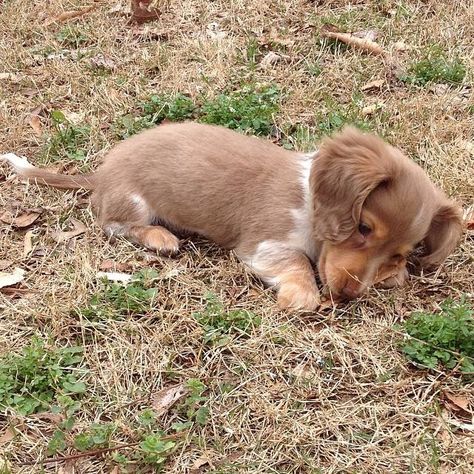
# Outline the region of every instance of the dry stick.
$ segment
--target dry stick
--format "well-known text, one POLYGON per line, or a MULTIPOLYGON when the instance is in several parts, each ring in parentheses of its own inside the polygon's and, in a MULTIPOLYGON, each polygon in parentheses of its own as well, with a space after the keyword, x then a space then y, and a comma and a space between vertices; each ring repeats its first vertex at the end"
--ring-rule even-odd
MULTIPOLYGON (((80 453, 52 458, 48 458, 41 461, 27 461, 20 463, 20 466, 23 466, 39 464, 56 463, 71 460, 78 459, 83 457, 96 456, 101 454, 126 448, 133 447, 139 445, 142 441, 136 441, 136 442, 105 448, 95 450, 87 451, 80 453)), ((175 439, 180 437, 187 432, 182 432, 162 437, 161 440, 170 440, 175 439)))

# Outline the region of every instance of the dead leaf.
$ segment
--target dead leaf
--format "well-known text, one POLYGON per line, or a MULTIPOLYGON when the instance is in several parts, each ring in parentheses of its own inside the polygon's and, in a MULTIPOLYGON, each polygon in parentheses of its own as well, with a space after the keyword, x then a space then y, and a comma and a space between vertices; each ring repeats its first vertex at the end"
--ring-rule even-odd
POLYGON ((378 36, 378 32, 374 30, 360 30, 362 31, 353 32, 352 35, 358 38, 365 39, 373 42, 376 40, 378 36))
POLYGON ((191 472, 198 471, 201 467, 211 463, 207 457, 199 457, 199 458, 195 460, 191 468, 191 472))
POLYGON ((350 33, 342 32, 334 25, 329 24, 325 24, 321 29, 321 35, 326 38, 335 39, 349 45, 366 52, 371 53, 377 55, 384 55, 386 54, 383 48, 379 44, 372 40, 367 38, 360 38, 350 33))
POLYGON ((207 25, 207 27, 206 32, 208 37, 212 39, 219 40, 224 38, 227 36, 227 32, 221 30, 219 24, 215 22, 213 22, 207 25))
POLYGON ((31 253, 33 249, 33 245, 32 240, 34 234, 33 231, 27 231, 25 235, 24 240, 23 258, 25 258, 31 253))
POLYGON ((134 265, 130 263, 120 262, 116 262, 112 260, 103 260, 98 269, 104 272, 111 271, 123 272, 124 273, 133 270, 134 266, 134 265))
POLYGON ((0 446, 6 444, 12 440, 13 440, 16 434, 13 430, 12 428, 7 428, 5 432, 4 433, 0 435, 0 446))
POLYGON ((464 411, 471 414, 471 410, 469 408, 469 399, 466 397, 458 395, 453 394, 449 392, 444 392, 444 394, 445 398, 451 402, 450 405, 454 405, 455 412, 456 411, 462 410, 464 411))
POLYGON ((181 398, 187 393, 187 389, 184 386, 184 384, 180 384, 163 389, 155 394, 151 398, 151 404, 157 415, 160 416, 164 414, 181 398))
POLYGON ((473 204, 464 210, 463 217, 467 230, 474 230, 474 204, 473 204))
POLYGON ((0 272, 0 288, 2 288, 12 286, 20 282, 24 279, 25 272, 26 271, 20 268, 15 268, 12 273, 0 272))
POLYGON ((283 57, 283 55, 278 54, 272 51, 269 51, 263 58, 260 63, 261 68, 267 68, 273 66, 279 62, 283 57))
POLYGON ((37 208, 36 209, 26 210, 24 212, 18 213, 18 208, 12 208, 14 209, 4 211, 2 215, 0 215, 0 221, 13 226, 20 229, 25 228, 29 226, 35 222, 41 214, 42 210, 37 208))
POLYGON ((140 40, 156 41, 159 40, 167 40, 169 37, 169 32, 150 27, 150 25, 137 25, 132 27, 130 31, 135 39, 140 40))
POLYGON ((110 474, 119 474, 120 472, 120 470, 118 466, 115 466, 110 472, 110 474))
POLYGON ((13 265, 13 261, 5 260, 0 260, 0 271, 5 269, 13 265))
POLYGON ((121 282, 126 283, 130 281, 132 277, 132 275, 131 274, 115 272, 97 272, 96 276, 101 279, 104 278, 108 280, 108 281, 117 282, 121 282))
POLYGON ((73 226, 73 230, 69 231, 64 231, 56 232, 52 234, 53 239, 59 242, 65 242, 86 232, 87 228, 82 222, 72 217, 70 220, 73 226))
POLYGON ((75 10, 64 12, 54 17, 49 19, 44 22, 44 26, 48 26, 54 23, 60 23, 83 16, 91 12, 97 8, 97 5, 92 5, 79 10, 75 10))
POLYGON ((161 13, 156 6, 158 2, 155 0, 131 0, 131 16, 130 21, 141 24, 147 22, 155 20, 159 17, 161 13))
POLYGON ((367 91, 373 89, 379 89, 384 85, 385 81, 384 79, 378 79, 369 82, 363 86, 361 87, 361 91, 367 91))
POLYGON ((367 116, 372 115, 376 112, 380 110, 385 106, 382 102, 377 102, 363 107, 361 111, 362 115, 367 116))
POLYGON ((402 40, 395 42, 393 45, 393 49, 396 51, 402 52, 411 49, 411 46, 407 45, 403 40, 402 40))
POLYGON ((43 412, 42 412, 30 415, 33 418, 39 419, 40 420, 49 421, 54 424, 59 424, 65 420, 65 416, 63 414, 57 413, 43 412))
POLYGON ((92 66, 99 69, 112 70, 116 69, 116 64, 114 60, 108 56, 106 56, 102 54, 99 54, 89 59, 92 66))
POLYGON ((25 78, 26 77, 20 74, 8 72, 2 72, 4 73, 0 73, 0 80, 7 80, 16 83, 20 82, 21 80, 25 78))
POLYGON ((29 120, 29 124, 32 128, 34 133, 39 138, 42 134, 42 130, 41 121, 38 115, 30 115, 29 120))

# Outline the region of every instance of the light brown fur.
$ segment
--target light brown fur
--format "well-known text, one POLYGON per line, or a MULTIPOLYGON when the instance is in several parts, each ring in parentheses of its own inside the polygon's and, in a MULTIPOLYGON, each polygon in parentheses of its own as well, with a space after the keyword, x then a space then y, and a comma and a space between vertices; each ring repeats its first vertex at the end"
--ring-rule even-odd
POLYGON ((455 247, 461 233, 461 222, 459 208, 430 182, 424 171, 397 150, 376 137, 348 128, 333 138, 324 141, 320 150, 310 162, 300 154, 285 150, 267 141, 245 136, 220 127, 187 123, 161 126, 144 132, 118 144, 94 174, 86 176, 64 176, 33 168, 17 167, 17 171, 26 178, 61 188, 85 188, 93 190, 92 201, 100 223, 108 235, 123 235, 135 242, 164 253, 175 253, 180 242, 173 232, 187 231, 200 234, 227 248, 235 250, 238 256, 266 281, 277 286, 279 306, 312 310, 319 305, 319 296, 310 259, 317 261, 320 277, 335 297, 355 298, 383 275, 390 275, 386 286, 402 285, 406 278, 406 255, 420 242, 425 242, 427 254, 421 262, 426 265, 439 265, 455 247), (357 230, 361 221, 370 227, 370 234, 364 236, 357 230), (309 175, 304 177, 305 166, 309 175))

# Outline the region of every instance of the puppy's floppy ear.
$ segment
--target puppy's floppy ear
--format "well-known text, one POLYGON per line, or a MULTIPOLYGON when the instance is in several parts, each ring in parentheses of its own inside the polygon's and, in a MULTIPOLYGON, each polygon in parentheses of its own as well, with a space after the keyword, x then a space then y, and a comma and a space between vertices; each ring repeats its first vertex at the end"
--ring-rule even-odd
POLYGON ((457 205, 445 197, 438 207, 437 211, 432 219, 430 227, 424 241, 426 253, 420 260, 421 266, 425 268, 432 268, 440 265, 454 249, 459 241, 463 230, 461 211, 457 205))
POLYGON ((377 187, 393 178, 397 171, 396 162, 388 152, 388 145, 382 140, 372 135, 365 134, 353 127, 345 127, 341 133, 323 142, 311 170, 310 181, 315 217, 317 221, 315 238, 337 242, 345 240, 352 234, 358 225, 363 204, 370 193, 377 187))

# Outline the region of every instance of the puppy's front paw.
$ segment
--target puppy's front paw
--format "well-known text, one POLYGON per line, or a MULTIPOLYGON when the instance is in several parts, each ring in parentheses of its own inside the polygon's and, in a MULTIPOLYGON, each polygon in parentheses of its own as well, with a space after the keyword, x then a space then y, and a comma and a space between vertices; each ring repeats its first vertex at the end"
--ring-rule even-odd
POLYGON ((310 311, 316 310, 321 304, 319 292, 315 284, 304 282, 289 281, 282 283, 278 291, 278 304, 281 309, 303 310, 310 311))
POLYGON ((145 246, 151 249, 155 250, 159 253, 163 255, 171 255, 176 254, 179 250, 179 239, 173 234, 165 229, 161 227, 157 226, 158 227, 153 227, 147 230, 144 241, 145 246))

